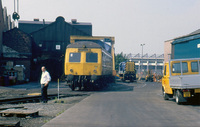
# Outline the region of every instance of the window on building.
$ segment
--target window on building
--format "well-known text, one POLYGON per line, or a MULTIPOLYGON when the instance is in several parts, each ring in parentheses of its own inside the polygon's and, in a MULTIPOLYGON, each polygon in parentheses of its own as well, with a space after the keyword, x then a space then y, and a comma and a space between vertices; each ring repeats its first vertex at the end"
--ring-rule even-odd
POLYGON ((42 46, 41 42, 40 44, 37 45, 41 48, 42 46))
POLYGON ((81 53, 70 53, 69 56, 69 62, 80 62, 81 57, 81 53))
POLYGON ((61 46, 60 45, 56 45, 55 48, 57 50, 61 50, 61 46))

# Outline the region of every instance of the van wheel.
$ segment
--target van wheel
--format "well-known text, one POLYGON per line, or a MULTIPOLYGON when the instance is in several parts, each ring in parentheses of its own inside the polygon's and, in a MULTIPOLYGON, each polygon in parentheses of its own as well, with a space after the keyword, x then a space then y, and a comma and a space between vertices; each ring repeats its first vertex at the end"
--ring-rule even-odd
POLYGON ((169 100, 169 98, 168 94, 166 94, 163 87, 162 88, 162 92, 164 100, 169 100))
POLYGON ((181 92, 178 90, 176 92, 176 103, 180 105, 181 104, 182 104, 181 100, 182 96, 181 92))

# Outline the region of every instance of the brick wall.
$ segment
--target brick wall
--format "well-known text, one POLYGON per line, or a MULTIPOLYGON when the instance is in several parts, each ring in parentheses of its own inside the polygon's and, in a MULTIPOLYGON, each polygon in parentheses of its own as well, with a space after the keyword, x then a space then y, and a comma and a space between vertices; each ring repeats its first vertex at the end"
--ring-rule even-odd
POLYGON ((174 41, 172 40, 167 40, 169 41, 165 41, 164 44, 164 62, 166 62, 170 60, 171 58, 172 51, 171 53, 172 50, 170 49, 172 48, 171 43, 174 41))

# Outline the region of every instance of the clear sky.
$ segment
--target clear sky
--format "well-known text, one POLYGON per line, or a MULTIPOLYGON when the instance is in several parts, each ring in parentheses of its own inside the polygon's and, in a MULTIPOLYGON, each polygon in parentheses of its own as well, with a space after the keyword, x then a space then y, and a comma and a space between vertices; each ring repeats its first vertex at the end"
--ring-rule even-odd
MULTIPOLYGON (((141 44, 145 43, 144 49, 144 53, 153 54, 162 54, 164 51, 164 41, 172 39, 176 37, 188 34, 200 28, 200 0, 19 0, 19 13, 22 20, 32 20, 35 18, 44 19, 47 21, 55 21, 56 17, 63 16, 68 23, 72 19, 76 19, 81 22, 91 22, 93 26, 93 36, 114 36, 116 41, 115 48, 116 53, 122 52, 127 54, 131 53, 134 54, 141 53, 142 49, 140 45, 141 44)), ((7 7, 8 14, 12 14, 14 11, 14 0, 2 0, 3 6, 7 7)))

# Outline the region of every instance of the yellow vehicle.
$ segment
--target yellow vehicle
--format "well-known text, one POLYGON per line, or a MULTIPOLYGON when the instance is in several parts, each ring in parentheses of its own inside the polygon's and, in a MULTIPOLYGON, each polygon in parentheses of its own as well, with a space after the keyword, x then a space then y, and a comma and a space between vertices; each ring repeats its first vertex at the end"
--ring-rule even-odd
MULTIPOLYGON (((78 36, 78 37, 73 36, 71 40, 71 44, 68 45, 66 50, 64 68, 67 83, 72 90, 73 90, 77 87, 78 87, 80 91, 82 87, 86 89, 90 89, 99 88, 103 86, 108 82, 110 82, 114 80, 113 69, 113 62, 112 49, 108 50, 105 49, 109 49, 104 47, 100 44, 105 44, 105 43, 97 39, 101 39, 103 38, 87 37, 82 37, 78 36)), ((112 42, 112 46, 114 44, 113 40, 112 42)))
POLYGON ((118 74, 119 72, 120 79, 122 79, 122 81, 129 80, 130 82, 134 82, 136 79, 136 75, 135 62, 131 61, 129 62, 121 62, 119 65, 119 69, 118 74))
POLYGON ((153 75, 151 71, 149 70, 148 69, 147 74, 145 78, 145 81, 148 82, 148 81, 153 82, 153 75))
POLYGON ((184 102, 187 102, 190 98, 195 97, 199 98, 200 92, 200 58, 196 59, 182 59, 172 60, 167 63, 165 63, 164 67, 164 71, 162 81, 162 88, 163 98, 166 100, 170 99, 168 98, 173 98, 174 95, 175 97, 177 105, 178 104, 180 104, 184 102))

